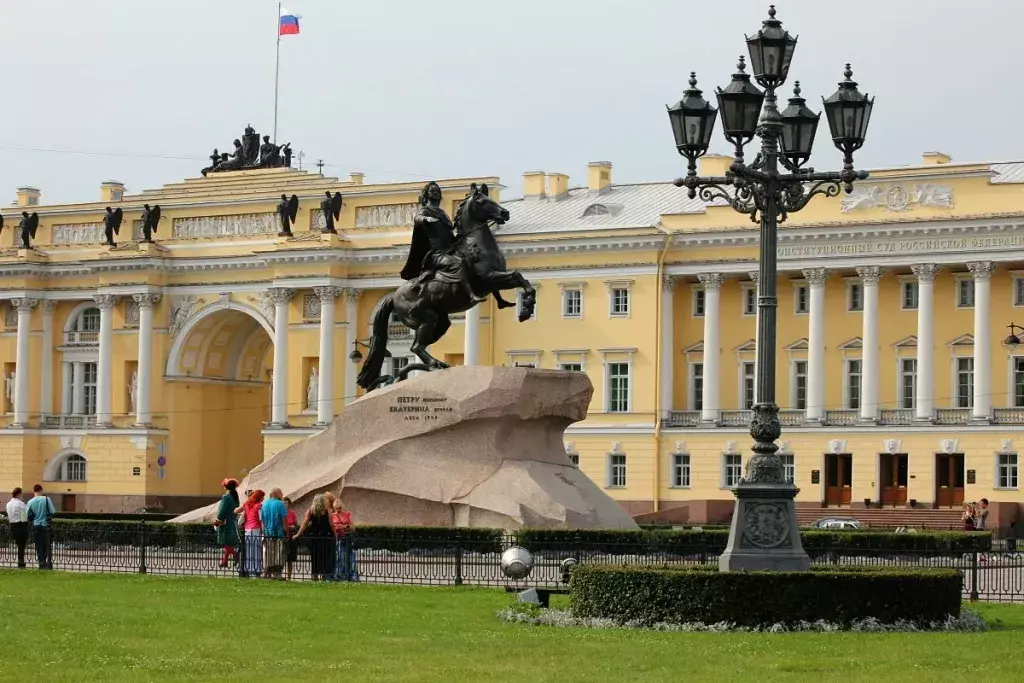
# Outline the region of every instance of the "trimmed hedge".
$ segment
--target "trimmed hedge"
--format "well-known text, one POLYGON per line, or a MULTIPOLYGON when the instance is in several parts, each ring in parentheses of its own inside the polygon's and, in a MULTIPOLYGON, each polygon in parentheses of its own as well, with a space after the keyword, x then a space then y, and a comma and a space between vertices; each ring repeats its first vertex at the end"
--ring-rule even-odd
POLYGON ((724 622, 751 628, 821 620, 846 625, 872 616, 885 624, 903 620, 921 624, 944 621, 948 616, 959 616, 963 590, 959 571, 948 569, 913 570, 897 568, 856 567, 816 569, 806 572, 719 572, 713 568, 667 568, 579 565, 573 569, 570 582, 570 604, 574 616, 612 619, 620 623, 633 622, 649 625, 661 622, 714 624, 724 622))

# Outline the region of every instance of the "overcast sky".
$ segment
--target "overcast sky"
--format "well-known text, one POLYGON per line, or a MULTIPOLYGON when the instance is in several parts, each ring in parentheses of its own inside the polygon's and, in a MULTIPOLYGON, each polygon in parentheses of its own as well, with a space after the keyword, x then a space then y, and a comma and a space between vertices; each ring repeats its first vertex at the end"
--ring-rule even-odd
MULTIPOLYGON (((726 84, 744 47, 743 34, 755 31, 766 14, 767 1, 738 0, 292 0, 284 6, 302 17, 300 35, 281 38, 279 139, 304 152, 306 167, 323 158, 329 176, 362 169, 370 182, 496 174, 518 196, 523 171, 565 172, 580 184, 588 161, 611 160, 616 182, 658 180, 681 176, 685 168, 673 145, 664 106, 678 99, 690 70, 696 70, 709 100, 714 86, 726 84)), ((227 151, 249 122, 262 134, 272 132, 277 2, 263 0, 1 0, 0 56, 6 83, 0 138, 0 198, 6 203, 20 184, 42 188, 44 203, 98 200, 100 181, 117 178, 133 192, 197 175, 214 147, 227 151)), ((785 0, 776 3, 785 27, 800 38, 790 76, 801 81, 810 106, 819 111, 821 95, 833 93, 845 62, 851 62, 862 90, 878 96, 867 144, 856 158, 859 166, 915 164, 923 151, 939 150, 961 161, 1024 159, 1022 92, 1017 47, 1024 6, 1019 0, 924 1, 860 0, 851 3, 785 0)), ((819 169, 838 168, 839 155, 821 133, 812 164, 819 169)), ((713 151, 729 151, 717 130, 713 151)))

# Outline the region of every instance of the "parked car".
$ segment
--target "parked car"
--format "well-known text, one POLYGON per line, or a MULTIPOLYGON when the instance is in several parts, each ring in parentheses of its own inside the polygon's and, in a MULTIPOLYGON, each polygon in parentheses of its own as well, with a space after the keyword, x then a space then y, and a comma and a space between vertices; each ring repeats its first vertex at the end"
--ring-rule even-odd
POLYGON ((858 520, 847 518, 823 518, 814 523, 813 527, 819 529, 837 530, 850 529, 860 529, 862 525, 858 520))

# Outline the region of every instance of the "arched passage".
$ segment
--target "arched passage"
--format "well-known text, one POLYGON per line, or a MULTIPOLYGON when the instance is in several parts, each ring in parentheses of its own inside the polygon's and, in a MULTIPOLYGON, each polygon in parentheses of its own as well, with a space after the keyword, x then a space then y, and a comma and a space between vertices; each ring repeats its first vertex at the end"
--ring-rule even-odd
POLYGON ((172 342, 165 368, 171 445, 164 476, 166 480, 179 482, 183 488, 200 491, 205 495, 218 494, 220 481, 227 476, 239 478, 263 460, 262 426, 269 418, 271 391, 270 386, 273 357, 272 327, 258 310, 234 302, 219 302, 200 310, 183 324, 172 342))

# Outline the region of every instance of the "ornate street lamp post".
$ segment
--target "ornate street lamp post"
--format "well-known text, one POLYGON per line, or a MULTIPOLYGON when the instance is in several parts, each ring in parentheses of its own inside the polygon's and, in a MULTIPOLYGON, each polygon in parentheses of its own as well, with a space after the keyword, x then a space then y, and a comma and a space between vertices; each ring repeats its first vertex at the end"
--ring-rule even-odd
POLYGON ((722 200, 760 225, 757 373, 757 397, 750 433, 755 441, 745 475, 734 491, 737 499, 728 545, 719 562, 722 571, 763 569, 802 570, 810 566, 800 540, 793 500, 799 489, 786 480, 776 441, 782 435, 778 406, 775 402, 777 227, 791 213, 803 209, 814 195, 837 196, 841 188, 850 194, 855 180, 867 179, 868 173, 853 168, 853 153, 863 145, 874 100, 859 92, 848 63, 837 92, 823 101, 833 143, 844 155, 843 171, 820 173, 803 166, 809 161, 819 117, 807 107, 797 82, 785 111, 778 111, 776 91, 786 80, 798 39, 784 30, 773 5, 759 32, 746 38, 753 78, 765 91, 752 84, 742 56, 728 86, 717 90, 718 110, 703 99, 693 72, 682 100, 668 110, 677 149, 688 161, 688 174, 674 183, 687 188, 690 199, 698 195, 706 202, 722 200), (698 177, 696 160, 707 152, 717 114, 721 116, 724 135, 735 147, 735 159, 724 177, 698 177), (761 150, 750 164, 744 162, 743 147, 756 136, 761 139, 761 150), (788 173, 779 173, 780 164, 788 173))

